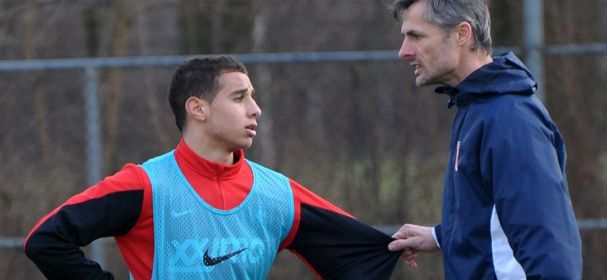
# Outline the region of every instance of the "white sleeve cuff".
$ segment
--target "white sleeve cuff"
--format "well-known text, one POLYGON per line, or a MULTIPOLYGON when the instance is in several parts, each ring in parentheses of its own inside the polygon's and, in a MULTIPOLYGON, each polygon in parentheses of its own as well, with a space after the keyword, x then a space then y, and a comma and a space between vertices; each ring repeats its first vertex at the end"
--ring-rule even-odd
POLYGON ((438 240, 437 235, 436 237, 435 227, 432 227, 431 231, 433 239, 439 249, 441 248, 439 243, 438 240))

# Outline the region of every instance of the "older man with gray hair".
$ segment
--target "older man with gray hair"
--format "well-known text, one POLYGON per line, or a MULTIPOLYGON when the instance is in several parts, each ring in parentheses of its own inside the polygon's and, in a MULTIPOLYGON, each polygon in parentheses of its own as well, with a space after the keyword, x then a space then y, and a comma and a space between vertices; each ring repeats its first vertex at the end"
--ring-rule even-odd
POLYGON ((404 250, 405 261, 415 268, 417 253, 442 251, 446 279, 580 279, 582 274, 581 240, 568 191, 565 169, 566 155, 563 140, 558 129, 543 104, 533 95, 538 86, 529 71, 513 53, 491 57, 490 15, 484 0, 397 0, 392 7, 395 17, 402 18, 401 34, 405 37, 398 55, 414 68, 416 86, 440 85, 435 91, 450 96, 449 107, 457 106, 450 143, 450 154, 444 178, 443 203, 441 223, 433 227, 406 224, 392 236, 398 239, 389 245, 389 249, 395 251, 404 250))

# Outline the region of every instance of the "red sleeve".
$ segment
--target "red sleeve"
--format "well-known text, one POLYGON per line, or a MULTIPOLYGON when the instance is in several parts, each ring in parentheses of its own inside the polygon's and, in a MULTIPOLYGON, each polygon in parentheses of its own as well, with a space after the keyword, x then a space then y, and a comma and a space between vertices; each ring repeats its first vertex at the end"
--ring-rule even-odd
POLYGON ((144 196, 144 189, 149 183, 141 168, 133 164, 128 164, 121 171, 78 194, 70 198, 63 204, 49 213, 36 224, 28 235, 23 247, 26 254, 38 267, 45 276, 50 279, 111 279, 111 274, 103 270, 98 264, 86 259, 80 248, 99 238, 126 234, 137 222, 141 215, 144 196))
POLYGON ((370 226, 359 221, 351 215, 291 180, 295 201, 295 217, 292 230, 281 246, 289 249, 301 259, 307 266, 321 277, 327 279, 389 279, 400 256, 400 252, 392 252, 387 249, 388 245, 393 239, 382 232, 370 226))

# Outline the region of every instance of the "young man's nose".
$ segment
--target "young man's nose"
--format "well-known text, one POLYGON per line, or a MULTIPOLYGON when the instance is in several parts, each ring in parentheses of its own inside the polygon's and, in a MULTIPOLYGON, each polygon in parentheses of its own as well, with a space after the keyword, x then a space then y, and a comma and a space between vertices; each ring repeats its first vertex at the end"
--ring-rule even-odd
POLYGON ((251 102, 248 109, 250 117, 251 116, 260 117, 262 112, 260 107, 259 107, 255 101, 256 100, 251 100, 251 102))

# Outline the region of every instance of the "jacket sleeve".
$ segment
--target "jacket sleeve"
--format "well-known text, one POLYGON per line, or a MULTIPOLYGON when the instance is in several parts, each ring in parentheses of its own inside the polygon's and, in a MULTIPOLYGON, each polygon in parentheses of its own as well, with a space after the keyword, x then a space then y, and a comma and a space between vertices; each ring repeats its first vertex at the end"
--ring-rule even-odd
POLYGON ((386 247, 393 239, 389 236, 376 229, 357 220, 349 214, 309 191, 296 183, 292 183, 295 189, 296 203, 300 203, 299 224, 296 228, 296 233, 292 242, 288 248, 304 261, 307 265, 324 279, 389 279, 400 256, 401 252, 390 252, 386 247))
POLYGON ((442 248, 441 241, 442 243, 442 237, 441 224, 438 224, 432 228, 433 238, 438 248, 442 248))
POLYGON ((511 111, 502 113, 498 122, 490 123, 485 127, 486 131, 481 150, 481 171, 486 184, 491 185, 495 204, 495 210, 501 226, 516 259, 521 265, 527 277, 533 279, 580 279, 582 269, 581 240, 569 195, 565 173, 565 155, 564 146, 558 130, 539 101, 533 98, 509 107, 511 111))
POLYGON ((114 176, 105 179, 98 184, 89 188, 83 192, 72 197, 65 203, 47 215, 35 225, 29 234, 24 244, 25 253, 48 279, 113 279, 112 274, 104 270, 96 263, 86 258, 80 247, 85 246, 99 238, 126 234, 135 224, 139 216, 143 200, 143 187, 136 165, 128 165, 114 176))

